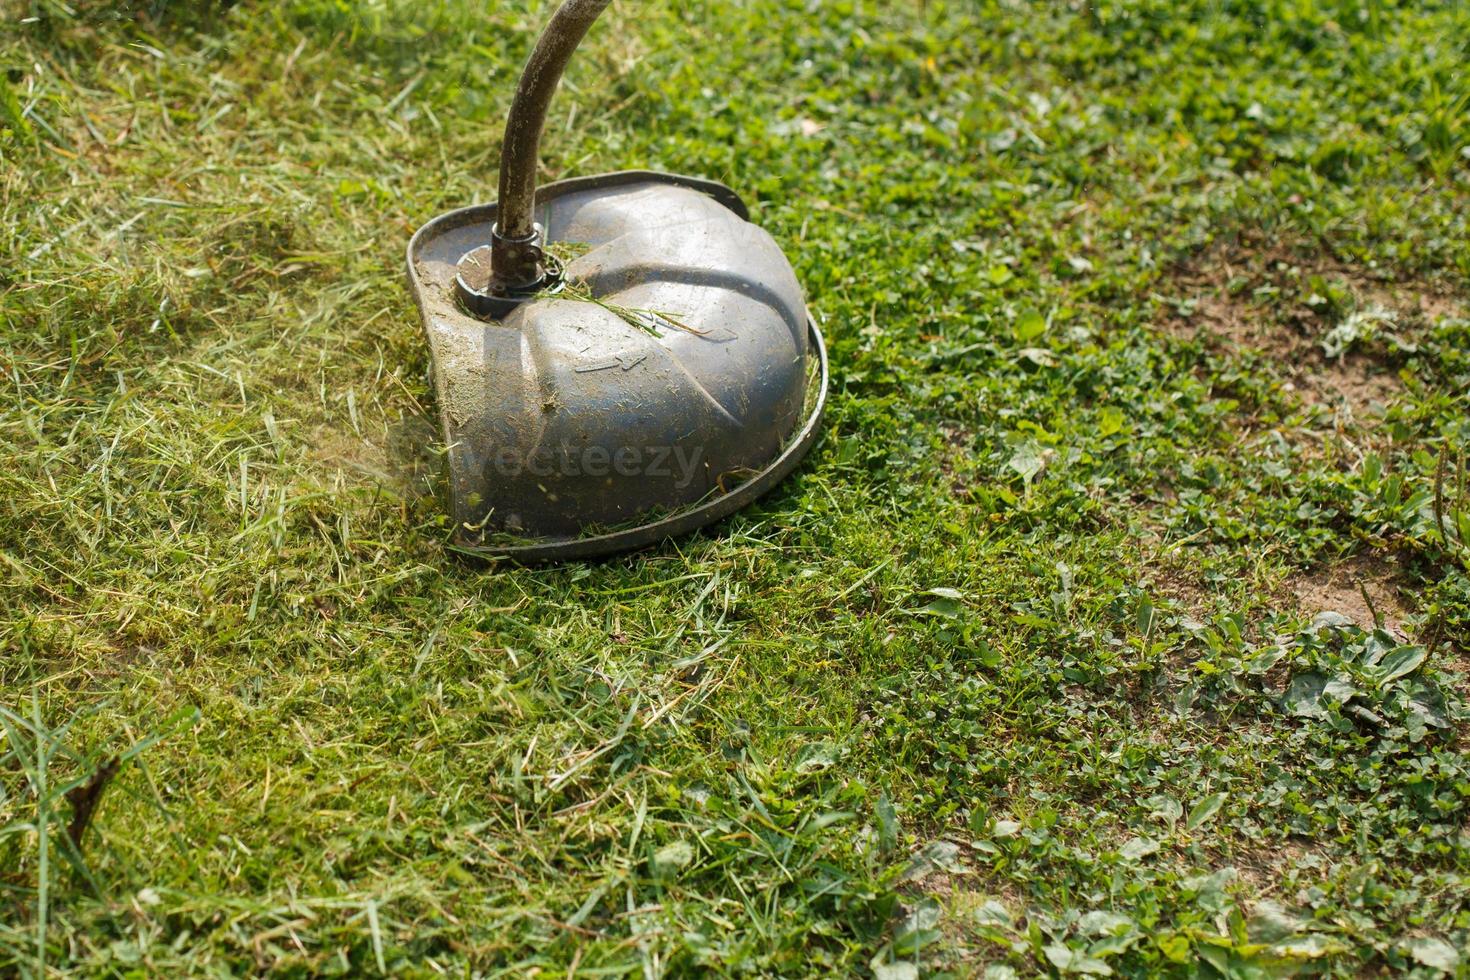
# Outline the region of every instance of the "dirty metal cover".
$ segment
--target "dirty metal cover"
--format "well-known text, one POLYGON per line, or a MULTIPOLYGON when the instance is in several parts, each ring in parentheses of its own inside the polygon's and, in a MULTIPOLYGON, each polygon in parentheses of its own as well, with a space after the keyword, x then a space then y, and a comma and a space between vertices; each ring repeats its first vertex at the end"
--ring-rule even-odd
POLYGON ((525 303, 497 322, 467 313, 455 289, 463 258, 488 243, 495 218, 494 204, 446 213, 423 227, 409 245, 409 275, 429 340, 450 473, 450 492, 459 545, 474 548, 518 539, 564 541, 652 522, 719 497, 782 460, 802 415, 807 386, 808 316, 793 269, 769 234, 749 222, 739 198, 722 185, 690 178, 636 171, 548 184, 537 193, 537 217, 553 250, 564 253, 566 290, 525 303))

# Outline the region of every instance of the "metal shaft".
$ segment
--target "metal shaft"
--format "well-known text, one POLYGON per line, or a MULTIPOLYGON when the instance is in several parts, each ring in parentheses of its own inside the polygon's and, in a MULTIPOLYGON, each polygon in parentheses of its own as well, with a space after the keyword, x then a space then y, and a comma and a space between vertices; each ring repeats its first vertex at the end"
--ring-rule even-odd
POLYGON ((502 289, 510 291, 535 288, 543 278, 541 242, 537 240, 534 213, 539 144, 549 107, 567 64, 594 21, 609 7, 611 0, 566 0, 553 16, 530 57, 521 77, 506 125, 501 157, 497 228, 492 243, 492 264, 494 281, 502 289))

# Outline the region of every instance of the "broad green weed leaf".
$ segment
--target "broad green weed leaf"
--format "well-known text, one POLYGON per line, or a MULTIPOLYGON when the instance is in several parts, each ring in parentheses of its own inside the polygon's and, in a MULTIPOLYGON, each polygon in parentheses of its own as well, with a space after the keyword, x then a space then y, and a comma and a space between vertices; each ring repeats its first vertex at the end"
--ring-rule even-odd
POLYGON ((1178 800, 1168 795, 1160 794, 1143 801, 1150 809, 1150 816, 1171 825, 1183 817, 1183 809, 1178 800))
POLYGON ((829 742, 822 741, 810 743, 804 746, 798 754, 795 766, 796 773, 808 773, 821 771, 833 767, 839 760, 841 752, 838 747, 829 742))
POLYGON ((1211 820, 1218 814, 1228 795, 1222 792, 1213 794, 1204 798, 1191 810, 1186 823, 1187 829, 1192 831, 1202 826, 1211 820))
POLYGON ((1041 472, 1045 465, 1046 457, 1044 449, 1034 440, 1029 440, 1016 447, 1007 465, 1022 477, 1023 481, 1028 484, 1041 472))
POLYGON ((1160 937, 1156 940, 1156 944, 1165 958, 1175 963, 1188 963, 1191 951, 1191 946, 1188 938, 1180 933, 1171 933, 1160 937))
POLYGON ((1427 659, 1427 649, 1416 646, 1403 646, 1395 649, 1387 654, 1378 665, 1380 684, 1385 684, 1414 672, 1427 659))
POLYGON ((1158 852, 1160 848, 1159 842, 1150 838, 1142 837, 1136 837, 1129 840, 1121 849, 1120 854, 1126 859, 1133 861, 1138 861, 1158 852))
POLYGON ((870 964, 875 980, 919 980, 920 975, 918 966, 910 961, 901 960, 894 962, 884 962, 876 957, 870 964))
POLYGON ((1248 934, 1254 942, 1267 943, 1276 943, 1304 931, 1310 923, 1293 914, 1276 902, 1265 900, 1256 904, 1247 923, 1248 934))
POLYGON ((1033 310, 1021 314, 1016 321, 1014 328, 1015 338, 1024 344, 1036 339, 1046 332, 1047 326, 1045 318, 1039 313, 1033 310))
POLYGON ((1408 943, 1408 951, 1413 960, 1422 965, 1449 973, 1457 970, 1462 960, 1460 952, 1453 946, 1444 940, 1432 937, 1419 937, 1408 943))
POLYGON ((1086 951, 1075 949, 1060 943, 1054 943, 1043 947, 1043 952, 1049 962, 1062 974, 1082 974, 1100 976, 1111 976, 1113 971, 1105 962, 1092 956, 1086 951))

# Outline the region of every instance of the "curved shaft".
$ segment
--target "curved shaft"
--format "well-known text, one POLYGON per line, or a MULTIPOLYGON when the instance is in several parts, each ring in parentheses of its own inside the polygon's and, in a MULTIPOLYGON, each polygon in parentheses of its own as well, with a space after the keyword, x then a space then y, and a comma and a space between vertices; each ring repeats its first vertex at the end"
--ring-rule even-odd
POLYGON ((609 7, 611 0, 566 0, 553 16, 524 69, 506 125, 501 157, 497 233, 492 244, 493 277, 502 288, 515 289, 534 288, 542 278, 540 242, 535 240, 534 207, 539 144, 550 103, 569 60, 595 20, 609 7))

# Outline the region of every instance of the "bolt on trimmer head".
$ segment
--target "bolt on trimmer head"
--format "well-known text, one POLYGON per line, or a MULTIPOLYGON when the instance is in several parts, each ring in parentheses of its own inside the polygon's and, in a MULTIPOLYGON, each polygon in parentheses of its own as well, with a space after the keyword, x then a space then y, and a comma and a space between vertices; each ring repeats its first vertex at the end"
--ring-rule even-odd
POLYGON ((559 181, 536 190, 537 149, 551 98, 572 53, 611 0, 567 0, 556 12, 525 67, 507 123, 501 159, 499 202, 445 213, 416 232, 408 248, 409 280, 427 333, 449 460, 451 502, 458 546, 481 555, 530 561, 589 557, 640 547, 717 521, 757 498, 793 470, 816 439, 829 386, 826 351, 790 265, 772 238, 753 224, 739 196, 718 182, 668 174, 630 171, 559 181))

